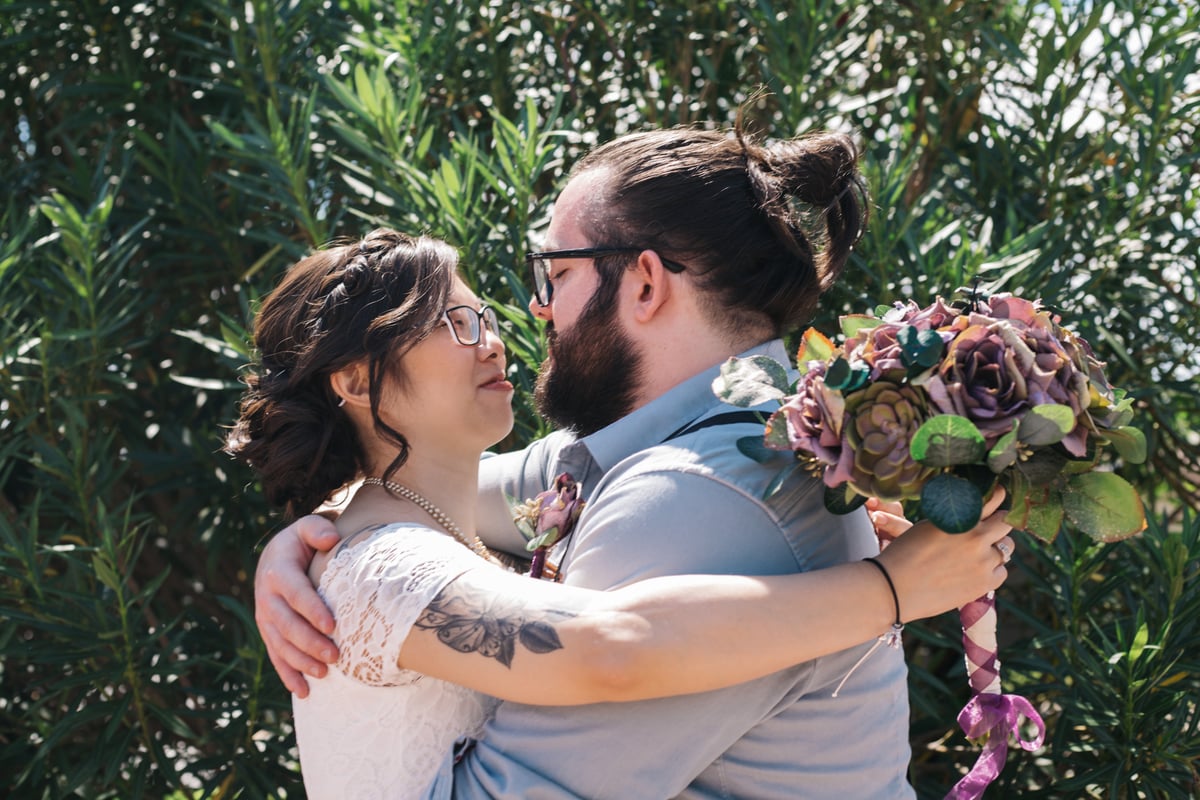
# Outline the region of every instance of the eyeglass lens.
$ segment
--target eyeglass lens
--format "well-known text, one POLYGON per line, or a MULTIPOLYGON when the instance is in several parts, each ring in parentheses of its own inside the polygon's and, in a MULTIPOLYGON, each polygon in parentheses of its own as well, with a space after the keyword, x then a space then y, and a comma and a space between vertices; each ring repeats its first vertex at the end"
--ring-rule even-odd
POLYGON ((480 342, 482 334, 482 326, 486 326, 487 330, 495 336, 500 337, 500 329, 496 313, 491 307, 485 306, 480 312, 469 306, 461 305, 447 309, 444 316, 456 340, 464 346, 474 346, 480 342))

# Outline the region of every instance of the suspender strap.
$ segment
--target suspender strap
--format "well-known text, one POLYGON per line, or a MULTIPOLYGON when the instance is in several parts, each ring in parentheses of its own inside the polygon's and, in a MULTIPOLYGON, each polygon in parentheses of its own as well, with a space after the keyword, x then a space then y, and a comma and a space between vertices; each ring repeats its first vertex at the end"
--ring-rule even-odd
POLYGON ((738 411, 736 412, 728 412, 712 416, 689 424, 674 432, 664 439, 663 443, 708 427, 719 425, 745 423, 754 423, 763 424, 765 415, 761 412, 749 411, 738 411))

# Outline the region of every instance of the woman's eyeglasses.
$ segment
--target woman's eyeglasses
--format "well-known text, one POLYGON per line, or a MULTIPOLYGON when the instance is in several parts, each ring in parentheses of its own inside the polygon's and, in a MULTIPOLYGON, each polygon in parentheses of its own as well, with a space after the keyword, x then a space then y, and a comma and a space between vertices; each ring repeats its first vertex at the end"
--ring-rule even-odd
POLYGON ((479 311, 468 305, 459 305, 447 309, 442 316, 457 342, 464 346, 476 346, 481 340, 484 327, 494 336, 500 337, 500 329, 496 313, 490 306, 485 306, 479 311))

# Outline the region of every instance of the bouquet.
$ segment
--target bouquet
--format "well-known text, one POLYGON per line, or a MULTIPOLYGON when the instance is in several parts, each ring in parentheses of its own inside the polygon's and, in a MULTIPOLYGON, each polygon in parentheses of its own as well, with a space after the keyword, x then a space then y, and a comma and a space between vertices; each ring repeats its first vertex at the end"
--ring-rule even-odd
MULTIPOLYGON (((728 361, 713 386, 719 398, 745 408, 778 399, 782 406, 767 419, 764 437, 743 439, 737 445, 746 455, 764 462, 772 450, 794 451, 795 459, 771 485, 772 492, 795 470, 806 470, 824 479, 826 508, 835 513, 850 513, 872 496, 905 503, 910 516, 925 518, 947 533, 966 532, 979 522, 986 495, 1001 484, 1011 499, 1006 521, 1043 541, 1052 542, 1066 521, 1094 539, 1111 543, 1140 532, 1146 526, 1142 501, 1129 483, 1111 471, 1099 469, 1102 454, 1110 446, 1125 462, 1140 463, 1146 456, 1145 436, 1131 425, 1132 400, 1110 385, 1088 342, 1061 325, 1061 318, 1039 303, 1006 294, 948 304, 940 298, 924 309, 911 302, 878 307, 874 314, 842 317, 840 345, 813 328, 804 333, 797 357, 798 379, 792 383, 784 366, 764 355, 728 361)), ((1043 733, 1041 718, 1024 698, 1000 693, 994 597, 990 594, 960 609, 972 698, 958 718, 969 739, 987 741, 977 765, 948 795, 955 798, 978 798, 1004 765, 1010 731, 1027 750, 1040 746, 1041 733, 1030 743, 1020 737, 1019 720, 1025 716, 1043 733)))

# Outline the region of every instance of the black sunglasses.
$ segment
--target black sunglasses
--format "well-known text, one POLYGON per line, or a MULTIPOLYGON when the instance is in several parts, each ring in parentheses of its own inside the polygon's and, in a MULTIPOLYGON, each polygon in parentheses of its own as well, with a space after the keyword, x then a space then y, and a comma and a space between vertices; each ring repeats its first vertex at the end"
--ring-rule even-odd
MULTIPOLYGON (((636 247, 596 247, 587 248, 556 250, 530 253, 526 255, 526 261, 530 266, 533 276, 535 298, 541 307, 549 306, 553 296, 553 286, 549 277, 551 261, 555 259, 584 258, 597 258, 610 255, 639 253, 648 248, 636 247)), ((668 271, 678 274, 686 271, 685 265, 660 257, 660 259, 668 271)))

